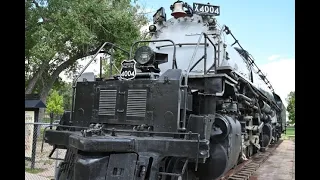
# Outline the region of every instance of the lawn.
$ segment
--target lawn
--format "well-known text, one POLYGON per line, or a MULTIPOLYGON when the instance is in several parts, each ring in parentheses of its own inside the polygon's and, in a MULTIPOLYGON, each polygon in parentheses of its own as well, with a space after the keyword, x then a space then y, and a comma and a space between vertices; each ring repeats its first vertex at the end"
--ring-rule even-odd
POLYGON ((295 128, 293 127, 287 127, 286 130, 286 136, 295 136, 295 128))
POLYGON ((294 140, 295 138, 295 128, 293 127, 287 127, 286 129, 286 133, 282 134, 282 139, 289 139, 294 140))
POLYGON ((32 173, 32 174, 36 174, 44 171, 44 169, 36 168, 33 169, 29 168, 25 168, 25 172, 32 173))

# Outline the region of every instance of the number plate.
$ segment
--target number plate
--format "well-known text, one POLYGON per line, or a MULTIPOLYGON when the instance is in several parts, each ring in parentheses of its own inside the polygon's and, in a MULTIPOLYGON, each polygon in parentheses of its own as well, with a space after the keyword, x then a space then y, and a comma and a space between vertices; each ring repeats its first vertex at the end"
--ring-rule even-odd
POLYGON ((136 75, 136 69, 135 64, 136 66, 136 61, 134 60, 124 60, 121 64, 122 68, 121 66, 120 78, 124 80, 127 80, 134 79, 136 75))
POLYGON ((205 14, 219 16, 220 14, 220 7, 218 6, 211 5, 207 4, 193 3, 193 9, 194 13, 199 14, 205 14))

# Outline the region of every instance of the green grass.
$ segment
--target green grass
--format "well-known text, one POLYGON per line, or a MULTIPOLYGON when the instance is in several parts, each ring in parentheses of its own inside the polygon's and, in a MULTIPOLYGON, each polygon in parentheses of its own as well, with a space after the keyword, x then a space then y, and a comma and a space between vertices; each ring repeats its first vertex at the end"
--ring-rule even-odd
MULTIPOLYGON (((42 139, 44 132, 45 128, 41 128, 40 131, 40 136, 42 139)), ((47 129, 48 129, 48 128, 47 127, 47 129)))
POLYGON ((25 172, 31 173, 34 174, 40 173, 44 171, 44 169, 36 168, 33 169, 29 168, 25 168, 25 172))
POLYGON ((284 134, 282 134, 282 139, 285 140, 294 140, 295 138, 295 128, 293 127, 287 127, 286 129, 286 133, 284 134))
POLYGON ((295 136, 295 128, 291 127, 288 127, 286 130, 286 136, 295 136))
POLYGON ((39 136, 37 137, 37 141, 42 141, 43 140, 44 128, 41 127, 39 136))
POLYGON ((50 123, 50 118, 43 118, 42 122, 46 123, 50 123))

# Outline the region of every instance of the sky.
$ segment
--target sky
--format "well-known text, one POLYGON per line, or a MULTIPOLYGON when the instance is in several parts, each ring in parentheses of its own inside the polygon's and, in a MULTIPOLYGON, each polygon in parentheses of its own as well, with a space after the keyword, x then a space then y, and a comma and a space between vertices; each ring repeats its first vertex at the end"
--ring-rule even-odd
MULTIPOLYGON (((217 19, 220 26, 224 24, 228 26, 234 35, 239 41, 244 49, 246 49, 254 58, 257 65, 267 76, 277 94, 279 94, 286 106, 285 100, 290 91, 295 91, 295 0, 289 0, 218 0, 210 1, 206 0, 185 0, 191 7, 194 2, 199 3, 209 3, 215 5, 220 6, 220 15, 217 19)), ((167 16, 167 19, 171 18, 171 14, 170 5, 176 1, 174 0, 138 0, 138 3, 143 7, 150 17, 161 7, 165 8, 167 16)), ((87 71, 95 70, 97 73, 100 67, 96 64, 89 67, 87 71)))

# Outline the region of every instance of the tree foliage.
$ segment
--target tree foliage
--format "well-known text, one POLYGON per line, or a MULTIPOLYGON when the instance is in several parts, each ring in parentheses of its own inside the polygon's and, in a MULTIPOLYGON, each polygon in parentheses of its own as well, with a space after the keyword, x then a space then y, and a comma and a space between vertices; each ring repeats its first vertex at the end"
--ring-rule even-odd
MULTIPOLYGON (((60 0, 25 0, 25 63, 26 87, 25 94, 36 92, 40 94, 43 101, 45 102, 49 92, 55 84, 61 72, 66 71, 72 73, 79 68, 77 60, 93 55, 100 46, 105 42, 110 42, 114 43, 128 50, 132 42, 140 38, 140 28, 147 23, 147 19, 141 11, 139 5, 132 5, 130 0, 74 0, 70 1, 60 0)), ((123 57, 123 53, 117 52, 115 57, 123 57)))
POLYGON ((295 123, 295 91, 291 92, 288 95, 287 99, 286 99, 288 104, 287 106, 287 110, 289 114, 288 117, 290 121, 291 119, 291 123, 295 123))
POLYGON ((55 90, 53 90, 49 96, 48 98, 47 105, 46 104, 47 108, 46 107, 47 112, 52 113, 56 114, 54 115, 59 115, 63 113, 64 111, 63 104, 64 106, 63 101, 63 96, 59 95, 59 93, 55 90))
POLYGON ((56 92, 63 97, 63 109, 66 110, 71 110, 72 98, 72 83, 70 82, 65 82, 60 79, 53 85, 52 91, 56 91, 56 92))
POLYGON ((72 102, 72 84, 70 83, 64 82, 62 86, 58 89, 57 90, 61 95, 63 98, 63 106, 64 110, 71 110, 72 102))

